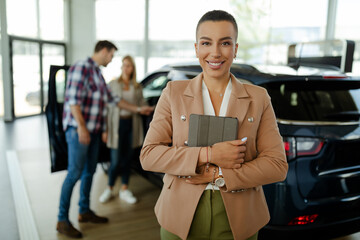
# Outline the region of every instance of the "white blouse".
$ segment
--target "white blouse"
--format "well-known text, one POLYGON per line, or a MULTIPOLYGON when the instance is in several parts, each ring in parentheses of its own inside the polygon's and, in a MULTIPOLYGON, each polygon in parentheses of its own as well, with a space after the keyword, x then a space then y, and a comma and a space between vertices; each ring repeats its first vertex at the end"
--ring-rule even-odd
MULTIPOLYGON (((204 115, 210 115, 215 116, 215 111, 211 101, 210 95, 207 87, 204 81, 202 81, 202 94, 204 109, 204 115)), ((230 78, 224 94, 220 109, 219 116, 226 116, 226 114, 230 97, 232 89, 231 78, 230 78)), ((219 190, 218 186, 214 186, 210 183, 206 186, 206 190, 210 189, 219 190)))
MULTIPOLYGON (((122 99, 123 99, 129 103, 134 104, 136 104, 134 94, 135 96, 135 90, 133 85, 131 83, 129 86, 129 90, 122 90, 122 99)), ((131 112, 127 110, 122 108, 121 110, 120 108, 120 116, 123 117, 131 116, 132 114, 131 112)))

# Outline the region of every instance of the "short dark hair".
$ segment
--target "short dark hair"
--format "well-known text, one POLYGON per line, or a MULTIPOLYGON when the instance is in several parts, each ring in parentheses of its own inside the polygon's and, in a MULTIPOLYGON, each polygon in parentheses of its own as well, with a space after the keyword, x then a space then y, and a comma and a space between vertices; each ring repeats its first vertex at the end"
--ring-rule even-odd
POLYGON ((116 46, 111 42, 106 40, 101 40, 103 41, 98 41, 95 46, 94 52, 96 53, 100 51, 105 48, 109 51, 111 51, 113 49, 118 50, 116 46))
POLYGON ((205 13, 200 19, 197 25, 196 30, 196 34, 197 36, 198 29, 201 23, 202 23, 206 21, 227 21, 233 24, 236 33, 236 37, 237 39, 238 31, 238 27, 235 18, 229 13, 225 11, 221 10, 213 10, 205 13))

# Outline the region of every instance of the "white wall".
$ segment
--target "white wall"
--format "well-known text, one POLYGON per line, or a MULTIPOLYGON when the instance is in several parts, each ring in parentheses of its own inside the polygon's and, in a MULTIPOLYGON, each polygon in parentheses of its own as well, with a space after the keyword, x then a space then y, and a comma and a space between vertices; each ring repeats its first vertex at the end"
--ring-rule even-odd
POLYGON ((68 60, 67 64, 71 64, 76 61, 81 60, 87 57, 92 55, 96 41, 95 13, 95 0, 68 0, 69 6, 69 21, 68 26, 70 39, 69 37, 68 60))
POLYGON ((0 103, 4 101, 4 121, 9 121, 9 122, 13 120, 12 107, 11 103, 12 101, 12 91, 8 91, 11 89, 10 72, 9 46, 9 39, 7 33, 6 4, 6 0, 0 0, 1 34, 1 38, 2 62, 1 60, 2 67, 3 89, 3 101, 0 101, 0 103))

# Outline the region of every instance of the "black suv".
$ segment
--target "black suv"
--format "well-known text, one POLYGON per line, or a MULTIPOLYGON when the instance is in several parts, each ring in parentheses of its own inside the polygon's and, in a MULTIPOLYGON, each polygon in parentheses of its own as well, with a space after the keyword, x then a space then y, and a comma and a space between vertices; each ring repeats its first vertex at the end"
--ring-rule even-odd
MULTIPOLYGON (((233 64, 231 71, 237 79, 247 84, 254 84, 266 88, 270 96, 277 118, 279 128, 283 139, 289 166, 288 174, 285 181, 263 186, 271 216, 269 224, 260 231, 259 239, 328 239, 360 231, 360 77, 351 77, 343 73, 340 68, 329 65, 328 58, 302 59, 289 57, 289 66, 274 67, 264 66, 252 66, 244 64, 233 64)), ((168 65, 150 74, 141 82, 144 88, 144 96, 148 101, 150 105, 155 105, 168 81, 191 79, 202 71, 198 63, 168 65)), ((157 185, 162 186, 162 174, 142 171, 137 153, 134 160, 134 169, 157 185)), ((50 133, 51 156, 54 164, 58 154, 54 149, 54 137, 50 133)), ((52 99, 56 98, 56 91, 51 88, 55 86, 50 80, 49 104, 53 103, 52 99)), ((144 118, 145 130, 151 120, 151 116, 144 118)), ((47 115, 53 115, 48 107, 47 115)), ((54 120, 50 119, 49 124, 54 125, 54 120)), ((49 127, 49 131, 60 126, 49 127)), ((105 171, 107 163, 103 164, 105 171)), ((62 121, 57 121, 59 126, 62 121)))

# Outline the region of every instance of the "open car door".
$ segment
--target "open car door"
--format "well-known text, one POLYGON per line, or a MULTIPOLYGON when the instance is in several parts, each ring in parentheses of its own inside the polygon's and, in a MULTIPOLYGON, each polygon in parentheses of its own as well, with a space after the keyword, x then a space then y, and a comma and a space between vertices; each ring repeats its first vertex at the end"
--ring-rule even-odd
POLYGON ((61 171, 67 169, 68 162, 67 151, 67 145, 65 137, 65 132, 63 131, 62 118, 63 107, 65 91, 66 87, 66 82, 67 72, 70 66, 59 66, 51 65, 50 67, 48 95, 48 103, 45 109, 45 113, 47 121, 49 138, 50 149, 51 167, 51 172, 61 171))
MULTIPOLYGON (((49 138, 50 149, 51 167, 51 172, 55 172, 67 169, 68 163, 68 158, 67 145, 64 132, 62 123, 63 107, 65 97, 65 93, 67 78, 67 72, 69 69, 69 65, 61 66, 51 65, 50 67, 48 95, 48 103, 45 109, 45 113, 47 121, 49 138)), ((99 157, 98 162, 108 162, 110 158, 110 152, 104 143, 101 143, 99 151, 99 157)))

